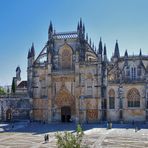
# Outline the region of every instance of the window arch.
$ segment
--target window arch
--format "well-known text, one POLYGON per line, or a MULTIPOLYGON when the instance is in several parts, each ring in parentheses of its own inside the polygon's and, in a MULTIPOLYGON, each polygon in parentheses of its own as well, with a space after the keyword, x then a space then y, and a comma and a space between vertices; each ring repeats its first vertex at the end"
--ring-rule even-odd
POLYGON ((131 76, 132 80, 135 80, 136 78, 136 67, 131 67, 131 76))
POLYGON ((91 73, 88 73, 87 76, 86 84, 87 86, 87 96, 92 96, 93 94, 93 77, 91 73))
POLYGON ((133 88, 129 90, 127 94, 128 107, 140 107, 140 95, 139 91, 135 88, 133 88))
POLYGON ((130 77, 130 69, 128 65, 126 68, 126 69, 125 73, 126 77, 130 77))
POLYGON ((60 62, 60 67, 63 69, 71 69, 72 67, 72 49, 69 45, 65 44, 60 48, 59 52, 60 62))
POLYGON ((139 67, 138 65, 137 72, 138 77, 140 77, 142 73, 142 69, 140 65, 139 67))
POLYGON ((115 91, 112 89, 110 89, 109 92, 109 109, 114 109, 115 107, 115 91))

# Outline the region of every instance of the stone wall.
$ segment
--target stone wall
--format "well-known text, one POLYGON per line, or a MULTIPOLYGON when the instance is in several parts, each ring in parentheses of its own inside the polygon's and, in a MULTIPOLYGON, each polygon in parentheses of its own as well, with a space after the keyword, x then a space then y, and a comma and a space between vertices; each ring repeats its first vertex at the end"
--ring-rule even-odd
POLYGON ((30 119, 31 103, 31 99, 27 97, 5 96, 1 96, 0 99, 0 120, 3 121, 10 121, 23 120, 30 119))

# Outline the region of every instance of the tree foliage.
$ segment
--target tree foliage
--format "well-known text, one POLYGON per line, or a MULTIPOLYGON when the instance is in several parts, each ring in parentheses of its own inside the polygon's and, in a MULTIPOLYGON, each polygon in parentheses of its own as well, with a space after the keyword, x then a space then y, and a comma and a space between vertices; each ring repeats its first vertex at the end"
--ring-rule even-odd
POLYGON ((63 133, 65 134, 60 133, 56 133, 56 135, 55 135, 57 140, 57 144, 58 148, 81 148, 82 146, 82 139, 84 134, 82 129, 80 125, 78 124, 77 126, 76 133, 66 132, 63 133))
POLYGON ((15 82, 13 78, 11 89, 12 93, 15 94, 16 88, 15 82))
POLYGON ((4 89, 1 87, 0 88, 0 95, 2 95, 6 94, 4 89))

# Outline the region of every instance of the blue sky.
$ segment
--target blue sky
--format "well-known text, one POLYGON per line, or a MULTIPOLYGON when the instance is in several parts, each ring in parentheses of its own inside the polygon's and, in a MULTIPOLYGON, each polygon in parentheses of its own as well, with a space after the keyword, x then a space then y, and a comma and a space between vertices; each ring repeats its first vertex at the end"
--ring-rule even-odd
POLYGON ((76 30, 78 20, 81 16, 86 26, 86 31, 94 42, 97 47, 100 36, 101 36, 104 43, 106 43, 108 56, 110 57, 113 52, 116 40, 118 40, 121 55, 125 54, 124 53, 125 49, 128 49, 129 54, 139 54, 139 49, 142 49, 143 54, 148 54, 148 10, 147 8, 148 4, 148 0, 0 0, 0 85, 4 85, 11 84, 12 78, 15 74, 15 70, 18 65, 22 68, 22 79, 26 79, 27 63, 27 55, 28 51, 33 41, 35 45, 36 53, 37 54, 40 52, 47 40, 48 27, 51 19, 57 32, 66 31, 72 31, 76 30))

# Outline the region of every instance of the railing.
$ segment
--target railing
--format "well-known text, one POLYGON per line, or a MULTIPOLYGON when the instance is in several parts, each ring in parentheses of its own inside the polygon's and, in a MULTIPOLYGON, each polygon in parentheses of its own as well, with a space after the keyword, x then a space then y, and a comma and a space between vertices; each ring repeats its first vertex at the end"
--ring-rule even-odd
POLYGON ((7 94, 3 95, 0 95, 0 98, 21 98, 19 97, 23 98, 21 97, 28 98, 29 98, 28 94, 7 94))
POLYGON ((73 32, 67 32, 55 33, 53 36, 54 39, 62 39, 73 38, 77 38, 78 36, 77 32, 75 31, 73 32))
POLYGON ((123 77, 120 81, 120 79, 112 80, 108 80, 109 83, 121 83, 119 82, 126 83, 141 83, 145 82, 145 78, 135 78, 137 79, 127 78, 123 77))
POLYGON ((74 69, 56 69, 58 70, 54 70, 53 69, 52 74, 73 74, 74 73, 74 69))
POLYGON ((98 64, 97 61, 83 61, 85 62, 80 62, 80 65, 97 65, 98 64))
MULTIPOLYGON (((134 58, 135 59, 139 59, 148 60, 148 55, 141 55, 143 56, 135 55, 130 55, 126 58, 128 59, 129 59, 129 60, 134 58)), ((125 56, 122 56, 118 59, 120 60, 124 60, 125 58, 125 56)))

